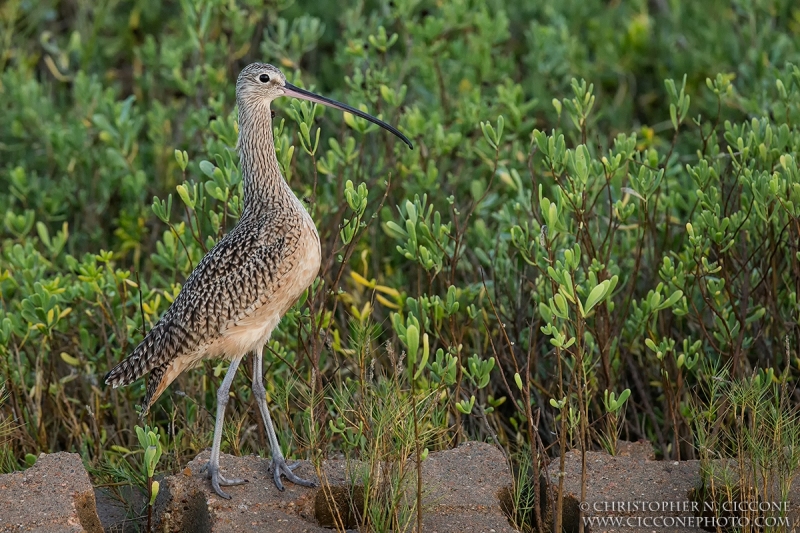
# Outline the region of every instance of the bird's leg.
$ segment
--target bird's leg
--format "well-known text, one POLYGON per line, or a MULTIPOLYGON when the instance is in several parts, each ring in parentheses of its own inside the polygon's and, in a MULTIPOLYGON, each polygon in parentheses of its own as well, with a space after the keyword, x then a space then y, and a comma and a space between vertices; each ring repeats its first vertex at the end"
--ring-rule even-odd
POLYGON ((204 468, 207 472, 207 476, 211 479, 211 483, 214 490, 219 496, 227 499, 231 498, 228 494, 221 490, 220 486, 236 485, 245 483, 246 481, 242 479, 226 479, 220 472, 219 461, 225 409, 229 399, 230 388, 240 362, 241 357, 232 361, 220 387, 217 394, 217 409, 213 442, 210 460, 204 468))
POLYGON ((259 348, 255 351, 254 358, 254 366, 252 388, 253 393, 258 403, 267 432, 272 454, 272 466, 275 485, 282 492, 284 489, 281 479, 281 475, 285 475, 288 480, 296 484, 308 487, 315 487, 316 483, 312 481, 303 479, 295 475, 292 471, 301 464, 299 462, 292 465, 287 465, 282 453, 273 425, 268 407, 266 401, 266 392, 263 384, 262 369, 262 353, 263 348, 259 348))

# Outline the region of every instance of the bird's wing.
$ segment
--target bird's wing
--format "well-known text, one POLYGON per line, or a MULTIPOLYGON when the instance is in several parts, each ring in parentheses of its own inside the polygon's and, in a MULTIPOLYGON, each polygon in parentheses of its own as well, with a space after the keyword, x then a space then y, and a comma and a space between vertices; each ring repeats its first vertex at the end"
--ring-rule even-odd
POLYGON ((128 357, 111 370, 105 377, 105 383, 115 387, 131 383, 149 371, 165 367, 178 357, 193 352, 219 336, 230 323, 241 318, 246 310, 269 300, 276 287, 277 275, 285 269, 284 260, 291 255, 298 242, 290 232, 268 236, 237 226, 218 243, 203 259, 189 277, 179 294, 165 314, 128 357))

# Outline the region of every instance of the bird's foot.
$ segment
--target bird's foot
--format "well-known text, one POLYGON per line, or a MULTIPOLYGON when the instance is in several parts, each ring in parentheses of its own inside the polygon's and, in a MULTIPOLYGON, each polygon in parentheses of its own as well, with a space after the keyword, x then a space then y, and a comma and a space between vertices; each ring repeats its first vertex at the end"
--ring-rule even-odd
POLYGON ((313 481, 304 479, 299 477, 292 472, 301 465, 300 461, 291 465, 287 464, 284 458, 280 457, 281 458, 273 458, 271 465, 274 481, 276 486, 280 491, 284 491, 284 487, 281 480, 281 475, 285 476, 287 480, 299 485, 306 487, 316 487, 317 483, 313 481))
POLYGON ((201 472, 205 472, 207 478, 211 480, 212 487, 218 495, 226 499, 231 499, 231 496, 224 492, 220 487, 223 486, 233 486, 247 483, 247 480, 238 478, 226 479, 220 472, 219 465, 212 465, 210 461, 201 468, 201 472))

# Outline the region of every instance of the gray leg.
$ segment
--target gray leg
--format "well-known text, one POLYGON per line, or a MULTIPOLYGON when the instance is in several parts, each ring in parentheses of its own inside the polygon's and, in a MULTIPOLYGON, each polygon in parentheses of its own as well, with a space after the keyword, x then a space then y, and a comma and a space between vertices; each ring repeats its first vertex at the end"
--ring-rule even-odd
POLYGON ((241 357, 232 361, 220 387, 217 394, 217 409, 213 442, 210 460, 204 468, 207 472, 207 476, 211 479, 211 483, 214 490, 219 496, 227 499, 231 498, 228 494, 221 490, 220 486, 236 485, 245 483, 246 481, 242 479, 226 479, 220 472, 219 463, 221 442, 223 427, 225 409, 229 399, 230 388, 240 362, 241 357))
POLYGON ((295 475, 293 471, 300 463, 289 466, 285 461, 275 432, 268 407, 266 401, 266 395, 263 383, 262 370, 262 360, 263 348, 259 347, 254 354, 254 364, 252 390, 259 406, 267 432, 273 458, 271 466, 273 470, 273 474, 275 485, 281 491, 285 490, 281 481, 281 475, 285 475, 288 480, 299 485, 309 487, 315 487, 316 483, 312 481, 303 479, 295 475))

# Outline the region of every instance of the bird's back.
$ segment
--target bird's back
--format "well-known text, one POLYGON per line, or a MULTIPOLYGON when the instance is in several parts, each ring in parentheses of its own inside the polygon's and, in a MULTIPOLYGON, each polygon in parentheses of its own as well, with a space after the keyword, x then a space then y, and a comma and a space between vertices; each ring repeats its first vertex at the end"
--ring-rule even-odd
POLYGON ((131 383, 146 373, 152 373, 143 407, 144 413, 169 384, 183 371, 210 357, 240 357, 266 341, 282 316, 310 284, 318 272, 320 261, 319 238, 310 217, 292 194, 292 201, 278 209, 269 209, 256 213, 245 212, 241 220, 199 263, 168 310, 130 355, 108 373, 105 382, 115 387, 131 383))

